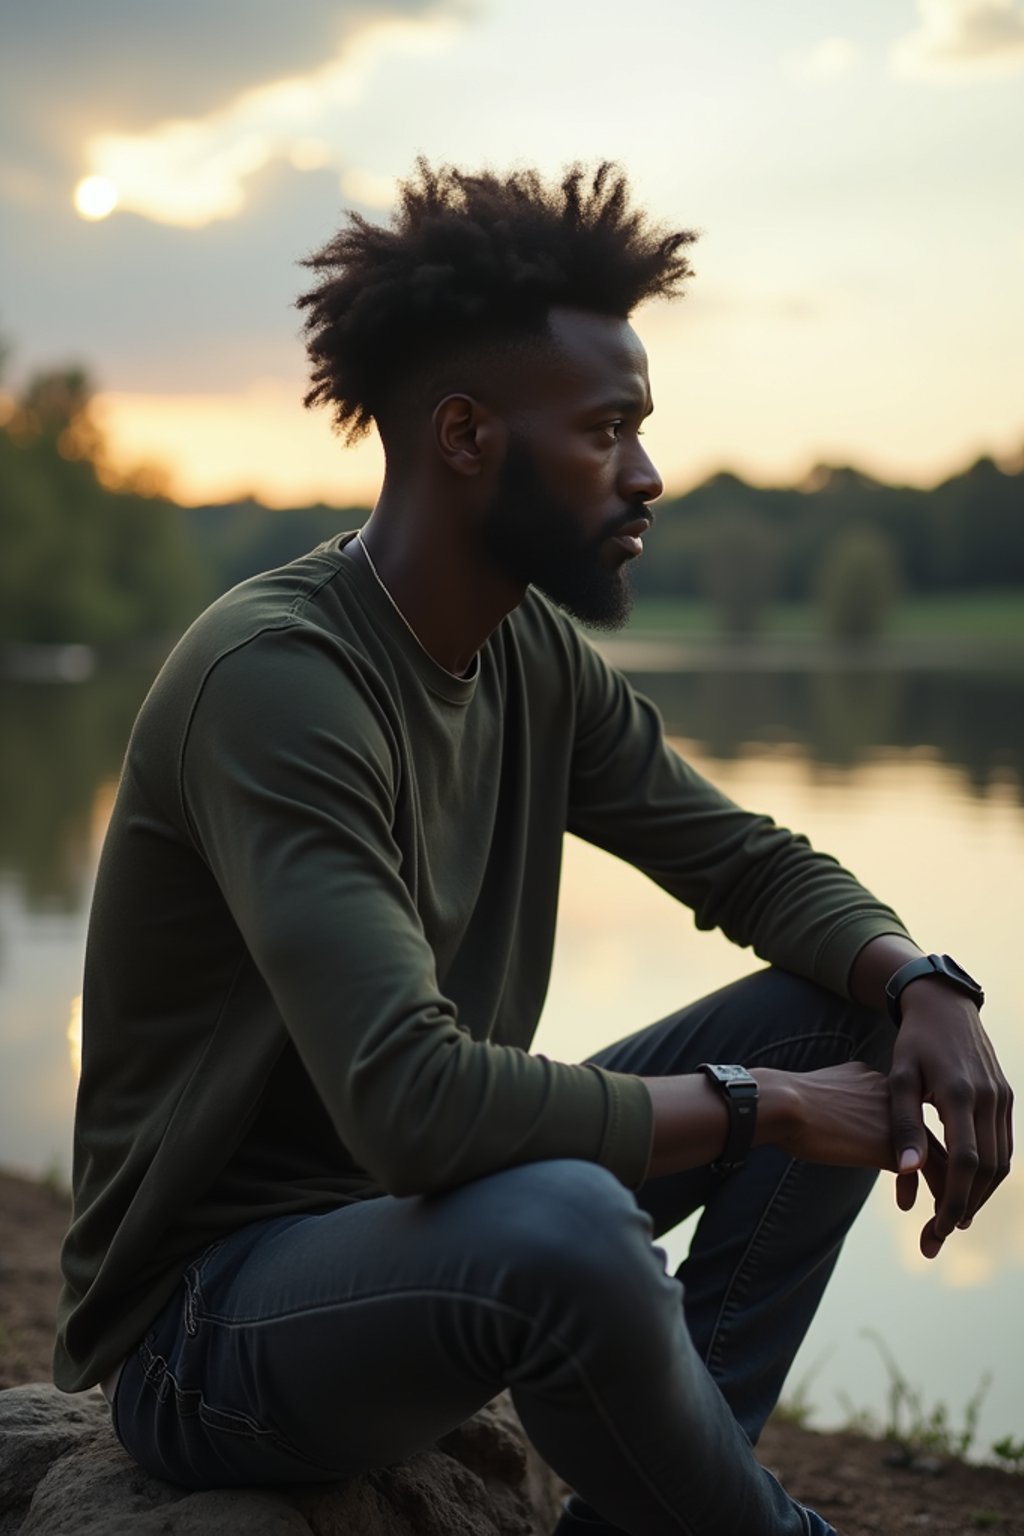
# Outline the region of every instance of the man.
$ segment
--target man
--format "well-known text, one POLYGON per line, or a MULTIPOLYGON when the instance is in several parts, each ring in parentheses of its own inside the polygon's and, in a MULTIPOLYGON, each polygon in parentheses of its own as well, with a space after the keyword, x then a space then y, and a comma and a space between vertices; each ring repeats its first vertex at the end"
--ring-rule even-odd
POLYGON ((553 606, 608 627, 626 618, 629 564, 641 551, 662 486, 639 438, 652 405, 644 352, 627 318, 642 299, 678 291, 692 235, 653 230, 610 166, 548 186, 533 174, 471 176, 420 165, 388 230, 356 217, 310 262, 318 282, 304 298, 315 402, 329 403, 350 437, 376 423, 386 450, 386 481, 366 527, 228 593, 192 626, 159 676, 135 726, 99 872, 87 957, 73 1224, 66 1243, 56 1378, 69 1391, 104 1381, 121 1441, 151 1471, 190 1486, 338 1478, 415 1453, 508 1387, 530 1437, 574 1489, 558 1531, 780 1536, 830 1530, 761 1469, 751 1451, 877 1169, 896 1169, 899 1204, 909 1209, 922 1171, 936 1203, 920 1241, 932 1258, 1007 1174, 1011 1097, 979 1021, 980 987, 952 961, 923 957, 894 914, 807 842, 729 803, 664 745, 659 719, 553 606), (567 828, 629 860, 772 967, 574 1066, 528 1054, 551 962, 562 839, 567 828), (668 1277, 651 1240, 700 1207, 703 1217, 679 1278, 668 1277), (946 1148, 924 1131, 924 1101, 939 1108, 946 1148))

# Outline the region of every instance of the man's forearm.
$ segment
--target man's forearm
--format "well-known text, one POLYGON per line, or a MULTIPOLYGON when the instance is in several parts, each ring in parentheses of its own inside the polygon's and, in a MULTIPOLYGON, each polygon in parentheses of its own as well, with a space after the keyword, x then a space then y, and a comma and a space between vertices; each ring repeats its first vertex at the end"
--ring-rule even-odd
MULTIPOLYGON (((756 1067, 751 1074, 758 1083, 759 1094, 754 1145, 776 1145, 805 1160, 852 1166, 893 1167, 886 1078, 859 1062, 850 1062, 804 1074, 756 1067)), ((728 1115, 723 1099, 703 1073, 643 1079, 652 1101, 654 1133, 648 1179, 711 1163, 721 1156, 728 1132, 728 1115)))
POLYGON ((870 940, 858 953, 850 969, 848 981, 850 995, 858 1003, 882 1011, 886 1008, 885 987, 887 982, 902 965, 924 953, 913 941, 903 935, 885 934, 870 940))
MULTIPOLYGON (((710 1164, 721 1155, 728 1133, 728 1112, 723 1098, 703 1073, 643 1079, 653 1106, 653 1136, 648 1178, 710 1164)), ((755 1145, 777 1140, 789 1118, 790 1102, 784 1073, 766 1069, 753 1073, 758 1082, 759 1094, 755 1145)))

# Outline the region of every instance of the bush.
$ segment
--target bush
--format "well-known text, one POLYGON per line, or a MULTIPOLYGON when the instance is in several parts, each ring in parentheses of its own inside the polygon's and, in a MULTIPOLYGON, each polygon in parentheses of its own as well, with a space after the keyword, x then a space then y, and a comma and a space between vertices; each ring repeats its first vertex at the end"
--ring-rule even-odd
POLYGON ((897 599, 901 586, 897 555, 890 541, 876 528, 856 524, 843 530, 827 548, 818 569, 815 585, 826 633, 835 639, 850 642, 863 642, 877 636, 883 630, 897 599))

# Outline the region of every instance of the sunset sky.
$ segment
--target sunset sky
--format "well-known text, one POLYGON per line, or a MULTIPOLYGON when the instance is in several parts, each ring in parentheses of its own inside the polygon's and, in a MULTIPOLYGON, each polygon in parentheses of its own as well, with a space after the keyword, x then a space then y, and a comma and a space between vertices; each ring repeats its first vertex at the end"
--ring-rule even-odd
POLYGON ((628 6, 603 0, 225 0, 48 0, 45 5, 4 5, 0 67, 0 331, 11 347, 5 382, 15 388, 34 368, 81 360, 97 380, 101 418, 119 464, 161 464, 174 494, 193 502, 253 491, 275 504, 371 499, 380 462, 374 445, 344 450, 324 418, 303 412, 304 358, 293 300, 304 279, 296 260, 330 236, 347 206, 386 220, 395 184, 419 154, 468 166, 532 164, 551 174, 573 159, 617 158, 659 220, 701 229, 696 279, 682 304, 641 310, 635 322, 649 349, 657 409, 647 441, 671 491, 727 465, 764 482, 794 481, 818 461, 854 463, 883 476, 930 484, 985 451, 1009 459, 1024 448, 1024 176, 1024 0, 633 0, 628 6))

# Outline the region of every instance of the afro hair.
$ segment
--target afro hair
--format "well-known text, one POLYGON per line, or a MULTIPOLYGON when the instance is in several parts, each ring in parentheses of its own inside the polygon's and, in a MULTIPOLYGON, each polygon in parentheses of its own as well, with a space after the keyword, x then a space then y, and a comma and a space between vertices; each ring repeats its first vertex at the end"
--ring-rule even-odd
POLYGON ((437 360, 544 335, 549 309, 564 306, 625 318, 648 297, 676 295, 691 271, 685 252, 697 235, 689 230, 671 232, 652 226, 645 213, 632 207, 626 175, 609 161, 589 171, 577 163, 550 185, 531 169, 501 177, 489 171, 468 173, 447 165, 434 169, 421 157, 412 176, 400 185, 398 206, 389 227, 377 226, 353 211, 337 235, 303 262, 318 275, 317 285, 299 297, 312 373, 305 405, 330 405, 337 427, 350 442, 362 436, 408 382, 436 367, 437 360))

